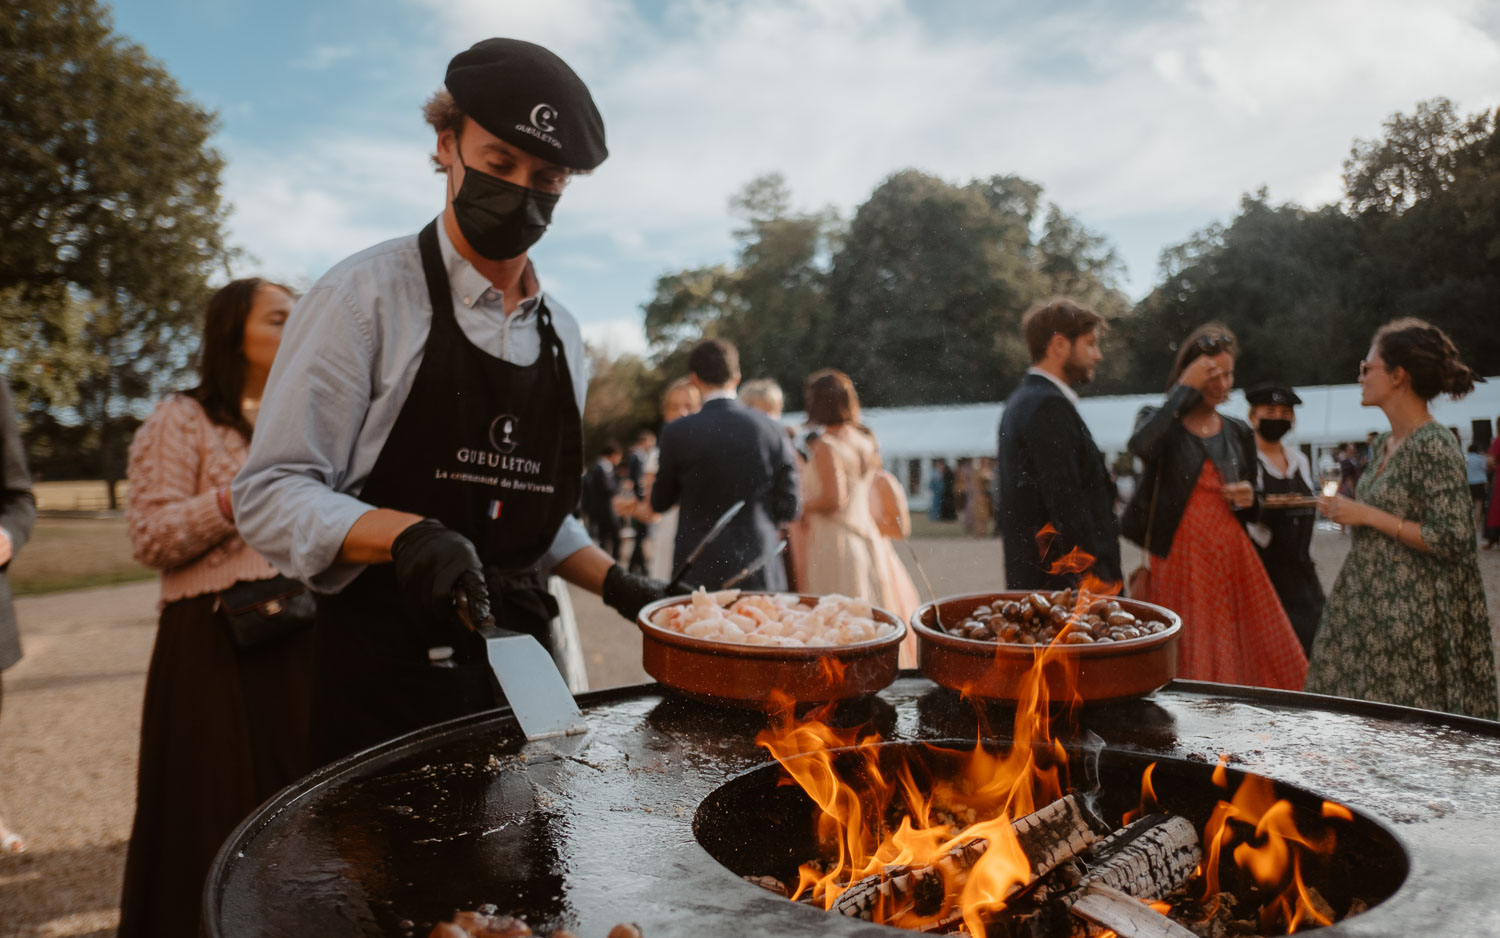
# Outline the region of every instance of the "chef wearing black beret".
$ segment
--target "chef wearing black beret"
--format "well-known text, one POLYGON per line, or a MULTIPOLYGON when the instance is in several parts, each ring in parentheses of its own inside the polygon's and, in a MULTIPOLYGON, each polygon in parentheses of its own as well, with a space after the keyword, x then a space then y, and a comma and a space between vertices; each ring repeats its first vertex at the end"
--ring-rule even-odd
POLYGON ((1303 402, 1290 387, 1277 384, 1263 384, 1246 391, 1250 424, 1255 432, 1258 460, 1256 481, 1260 518, 1247 527, 1273 584, 1306 654, 1310 652, 1326 600, 1309 550, 1316 520, 1314 479, 1306 456, 1295 448, 1286 446, 1283 439, 1295 425, 1294 407, 1303 402))
POLYGON ((547 639, 556 605, 541 584, 550 572, 596 593, 627 618, 663 593, 663 583, 628 573, 595 546, 574 516, 583 464, 581 416, 587 381, 581 334, 576 320, 543 289, 527 252, 546 230, 572 175, 596 168, 607 156, 603 122, 585 84, 560 58, 538 45, 511 39, 488 39, 455 56, 424 112, 437 135, 434 162, 445 182, 444 212, 419 233, 374 246, 337 264, 296 304, 267 384, 248 460, 231 488, 237 526, 250 545, 320 593, 313 725, 314 757, 324 762, 427 724, 493 707, 483 644, 460 620, 456 599, 476 623, 493 609, 500 625, 547 639))

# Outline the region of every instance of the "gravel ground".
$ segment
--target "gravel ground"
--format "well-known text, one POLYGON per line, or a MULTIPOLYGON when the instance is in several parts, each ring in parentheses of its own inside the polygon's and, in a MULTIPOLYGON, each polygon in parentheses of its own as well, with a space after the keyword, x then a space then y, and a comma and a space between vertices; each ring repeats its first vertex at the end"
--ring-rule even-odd
MULTIPOLYGON (((154 635, 156 583, 151 582, 26 598, 16 601, 27 657, 4 675, 4 714, 0 721, 0 813, 30 841, 29 853, 0 860, 0 938, 103 938, 114 934, 120 880, 133 807, 136 751, 145 671, 154 635)), ((574 601, 588 661, 591 685, 596 689, 647 680, 640 667, 639 634, 594 597, 575 592, 574 601)), ((913 546, 939 595, 990 589, 1000 580, 1001 554, 998 541, 951 539, 918 540, 913 546)), ((1330 584, 1348 549, 1348 538, 1334 531, 1318 531, 1313 549, 1326 583, 1330 584)), ((1480 552, 1493 623, 1500 621, 1500 552, 1480 552)), ((1128 544, 1124 567, 1131 570, 1137 558, 1128 544)))

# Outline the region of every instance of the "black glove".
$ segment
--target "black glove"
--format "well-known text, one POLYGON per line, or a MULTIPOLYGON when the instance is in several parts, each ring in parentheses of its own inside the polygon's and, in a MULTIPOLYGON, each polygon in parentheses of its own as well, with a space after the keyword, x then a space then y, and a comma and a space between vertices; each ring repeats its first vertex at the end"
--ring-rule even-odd
MULTIPOLYGON (((621 564, 616 563, 607 572, 601 593, 604 603, 614 609, 627 619, 634 621, 642 607, 650 603, 664 598, 668 595, 667 582, 628 572, 621 564)), ((677 594, 685 595, 689 590, 678 589, 677 594)))
POLYGON ((392 543, 391 549, 396 579, 404 598, 415 615, 427 623, 463 624, 456 612, 456 601, 461 590, 470 622, 476 626, 490 616, 490 602, 481 562, 473 545, 468 539, 434 519, 424 519, 401 532, 392 543))

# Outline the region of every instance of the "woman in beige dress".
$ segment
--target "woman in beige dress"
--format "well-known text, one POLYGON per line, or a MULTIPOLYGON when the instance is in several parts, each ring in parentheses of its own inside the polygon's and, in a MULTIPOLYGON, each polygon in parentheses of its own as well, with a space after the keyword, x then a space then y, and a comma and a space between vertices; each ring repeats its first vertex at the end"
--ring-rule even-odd
MULTIPOLYGON (((915 610, 916 592, 887 538, 879 533, 870 509, 870 487, 880 466, 878 446, 871 432, 859 424, 859 403, 853 384, 845 373, 830 369, 815 373, 808 380, 806 395, 808 421, 821 429, 809 441, 809 464, 803 476, 804 497, 803 518, 806 524, 806 590, 817 595, 834 593, 865 600, 906 620, 915 610)), ((903 666, 915 664, 915 636, 909 634, 901 652, 903 666)))

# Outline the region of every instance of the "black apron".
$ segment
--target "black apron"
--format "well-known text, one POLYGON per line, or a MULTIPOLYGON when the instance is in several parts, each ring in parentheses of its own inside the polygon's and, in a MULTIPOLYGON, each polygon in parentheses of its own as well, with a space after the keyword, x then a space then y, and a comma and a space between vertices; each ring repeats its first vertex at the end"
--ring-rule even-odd
MULTIPOLYGON (((1309 553, 1318 511, 1313 507, 1263 509, 1260 522, 1272 533, 1268 546, 1256 546, 1271 582, 1306 653, 1310 653, 1325 603, 1325 596, 1309 553)), ((1293 472, 1289 478, 1280 479, 1265 471, 1264 465, 1257 460, 1257 489, 1264 495, 1277 494, 1314 495, 1313 491, 1299 473, 1293 472)))
MULTIPOLYGON (((537 303, 542 348, 536 363, 524 367, 497 358, 472 345, 457 324, 434 221, 417 237, 432 308, 432 326, 414 382, 359 498, 369 504, 434 518, 471 540, 484 564, 501 572, 488 577, 498 624, 531 634, 549 646, 549 623, 557 608, 534 569, 578 499, 582 465, 581 420, 567 360, 544 301, 537 303)), ((370 566, 340 593, 319 598, 311 743, 317 766, 420 727, 497 706, 482 639, 455 623, 431 622, 403 603, 391 563, 370 566), (454 655, 440 665, 429 660, 429 647, 452 647, 454 655)))

